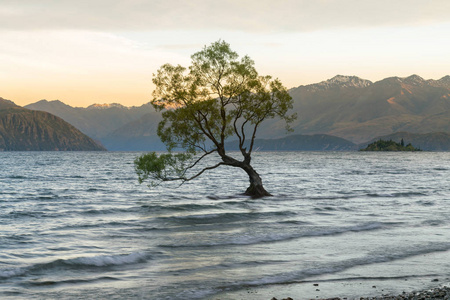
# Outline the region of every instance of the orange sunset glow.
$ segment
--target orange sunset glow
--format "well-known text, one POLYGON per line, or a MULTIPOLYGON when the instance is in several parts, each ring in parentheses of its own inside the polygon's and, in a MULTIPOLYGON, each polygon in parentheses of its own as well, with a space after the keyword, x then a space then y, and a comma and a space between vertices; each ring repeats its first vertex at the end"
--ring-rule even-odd
POLYGON ((261 75, 270 74, 281 79, 288 88, 319 82, 340 74, 353 75, 374 81, 391 76, 406 76, 417 74, 428 79, 438 79, 448 74, 450 69, 449 48, 450 23, 448 17, 450 6, 449 1, 353 1, 349 0, 331 1, 247 1, 243 2, 229 1, 215 2, 200 0, 193 4, 175 1, 168 1, 158 5, 153 1, 110 1, 100 0, 83 3, 68 1, 41 1, 1 1, 0 6, 0 36, 2 43, 0 54, 2 88, 0 96, 23 106, 41 99, 53 100, 58 99, 70 105, 84 107, 94 103, 106 103, 117 102, 127 106, 141 105, 150 101, 153 88, 151 81, 152 75, 163 63, 187 65, 190 54, 218 39, 226 40, 239 54, 252 56, 261 75))

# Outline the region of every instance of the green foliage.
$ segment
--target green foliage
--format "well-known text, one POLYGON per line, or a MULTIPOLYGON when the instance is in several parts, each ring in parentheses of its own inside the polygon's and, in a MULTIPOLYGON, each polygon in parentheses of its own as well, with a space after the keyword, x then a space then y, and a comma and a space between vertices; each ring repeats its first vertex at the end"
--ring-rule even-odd
POLYGON ((211 141, 217 147, 223 146, 224 140, 234 134, 243 139, 248 125, 252 125, 256 134, 256 129, 263 120, 276 117, 280 117, 290 123, 296 116, 286 116, 288 110, 292 107, 292 100, 286 89, 278 79, 272 80, 270 76, 259 76, 254 67, 254 63, 247 55, 240 59, 237 53, 231 50, 229 44, 219 41, 192 55, 192 63, 189 69, 180 66, 164 65, 154 75, 153 82, 156 87, 152 104, 159 110, 164 110, 163 119, 158 128, 158 134, 163 142, 171 149, 178 147, 184 148, 192 153, 198 150, 205 150, 205 141, 211 141))
POLYGON ((402 138, 401 143, 398 143, 391 140, 387 141, 379 139, 381 140, 374 142, 370 144, 365 148, 360 150, 361 151, 421 151, 420 149, 413 147, 410 142, 407 146, 404 146, 404 142, 402 138))
POLYGON ((188 68, 164 64, 153 76, 154 89, 152 104, 157 110, 162 111, 162 120, 159 124, 157 133, 161 140, 167 147, 169 154, 150 153, 136 159, 135 163, 140 182, 149 179, 156 181, 178 180, 187 181, 199 176, 205 171, 224 165, 240 167, 248 171, 257 129, 264 120, 277 117, 286 121, 287 127, 297 117, 286 113, 293 107, 293 101, 286 89, 278 79, 273 79, 269 76, 259 76, 254 66, 254 62, 247 56, 240 58, 238 54, 230 49, 230 45, 223 41, 218 41, 191 56, 191 64, 188 68), (218 154, 223 161, 215 165, 206 167, 190 177, 186 177, 186 171, 192 168, 205 157, 214 153, 218 154), (244 160, 240 162, 226 154, 225 141, 234 134, 239 140, 239 147, 244 160), (171 151, 182 148, 186 154, 171 155, 171 151), (203 154, 195 160, 191 159, 199 152, 203 154), (243 145, 247 141, 248 149, 243 145))
POLYGON ((150 186, 157 186, 161 181, 169 181, 174 178, 183 178, 185 174, 186 165, 192 157, 191 155, 184 153, 171 154, 171 153, 158 155, 154 152, 144 154, 136 158, 134 162, 136 172, 138 176, 139 183, 143 183, 145 180, 150 179, 150 186))

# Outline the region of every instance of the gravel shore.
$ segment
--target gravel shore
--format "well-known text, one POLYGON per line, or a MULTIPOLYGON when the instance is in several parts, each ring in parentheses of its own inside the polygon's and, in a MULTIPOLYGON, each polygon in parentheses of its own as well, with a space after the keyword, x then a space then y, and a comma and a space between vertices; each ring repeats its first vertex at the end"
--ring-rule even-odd
MULTIPOLYGON (((436 288, 429 290, 416 292, 412 292, 408 293, 404 292, 403 294, 395 296, 388 295, 384 295, 375 297, 370 297, 348 298, 341 298, 337 297, 335 298, 319 299, 322 300, 355 300, 353 299, 360 300, 427 300, 431 299, 436 300, 450 300, 450 287, 444 286, 442 287, 436 288)), ((296 300, 296 298, 292 298, 288 297, 289 298, 278 299, 274 297, 270 300, 296 300)), ((310 299, 313 300, 319 300, 317 299, 310 299)))
POLYGON ((385 295, 378 297, 364 298, 360 298, 360 300, 377 300, 381 299, 390 300, 400 300, 405 299, 412 300, 437 299, 441 300, 446 300, 450 299, 450 287, 444 286, 443 287, 431 289, 431 290, 416 292, 406 293, 406 292, 400 295, 396 296, 391 296, 385 295))

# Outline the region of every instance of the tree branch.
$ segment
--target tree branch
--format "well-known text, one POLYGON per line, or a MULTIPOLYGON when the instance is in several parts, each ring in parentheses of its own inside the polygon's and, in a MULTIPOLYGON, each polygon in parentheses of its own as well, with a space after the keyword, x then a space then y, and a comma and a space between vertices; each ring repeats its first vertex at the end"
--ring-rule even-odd
POLYGON ((225 165, 225 163, 221 162, 213 166, 207 167, 205 168, 195 175, 191 177, 184 180, 185 181, 189 181, 194 179, 198 177, 205 172, 205 171, 214 169, 222 165, 225 165))
POLYGON ((266 112, 255 124, 255 125, 252 136, 251 141, 251 142, 248 153, 250 155, 252 152, 254 144, 254 142, 256 135, 257 129, 261 122, 266 118, 269 113, 270 112, 266 112))
POLYGON ((245 141, 246 137, 245 132, 245 128, 244 128, 245 126, 249 120, 250 119, 246 119, 242 124, 241 126, 242 142, 241 148, 242 147, 245 141))
POLYGON ((164 178, 161 178, 161 181, 176 181, 180 180, 184 182, 190 181, 198 177, 204 173, 206 171, 214 169, 222 165, 225 165, 224 161, 219 163, 213 166, 207 167, 206 167, 196 174, 194 176, 187 178, 183 176, 183 177, 164 178))
POLYGON ((235 132, 239 139, 239 147, 240 149, 243 144, 243 140, 238 130, 237 125, 237 121, 242 115, 242 109, 239 109, 236 114, 236 116, 233 123, 234 129, 235 132))
POLYGON ((200 109, 198 112, 202 117, 205 122, 205 124, 207 128, 205 129, 202 124, 201 120, 199 120, 194 116, 195 119, 203 133, 217 146, 215 147, 219 147, 219 144, 211 131, 207 118, 200 109))
POLYGON ((209 155, 217 151, 217 149, 214 149, 205 153, 199 158, 191 165, 186 168, 185 170, 191 169, 192 168, 196 166, 202 159, 208 155, 209 155))

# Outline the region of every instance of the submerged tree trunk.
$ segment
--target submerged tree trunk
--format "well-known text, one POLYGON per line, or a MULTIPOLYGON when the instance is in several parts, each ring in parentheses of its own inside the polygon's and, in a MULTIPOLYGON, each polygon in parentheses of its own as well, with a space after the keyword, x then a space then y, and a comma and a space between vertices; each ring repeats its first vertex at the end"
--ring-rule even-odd
POLYGON ((266 196, 273 196, 265 190, 263 186, 262 181, 258 173, 249 165, 244 165, 242 168, 245 170, 249 177, 250 185, 247 189, 245 193, 245 195, 251 196, 254 198, 258 198, 266 196))
POLYGON ((260 198, 266 196, 273 196, 265 190, 263 186, 262 181, 259 175, 253 168, 250 164, 251 160, 250 154, 245 155, 244 161, 239 161, 229 156, 225 155, 223 150, 221 154, 223 162, 229 166, 237 167, 243 169, 247 173, 249 177, 250 185, 247 189, 244 194, 250 196, 254 198, 260 198))

